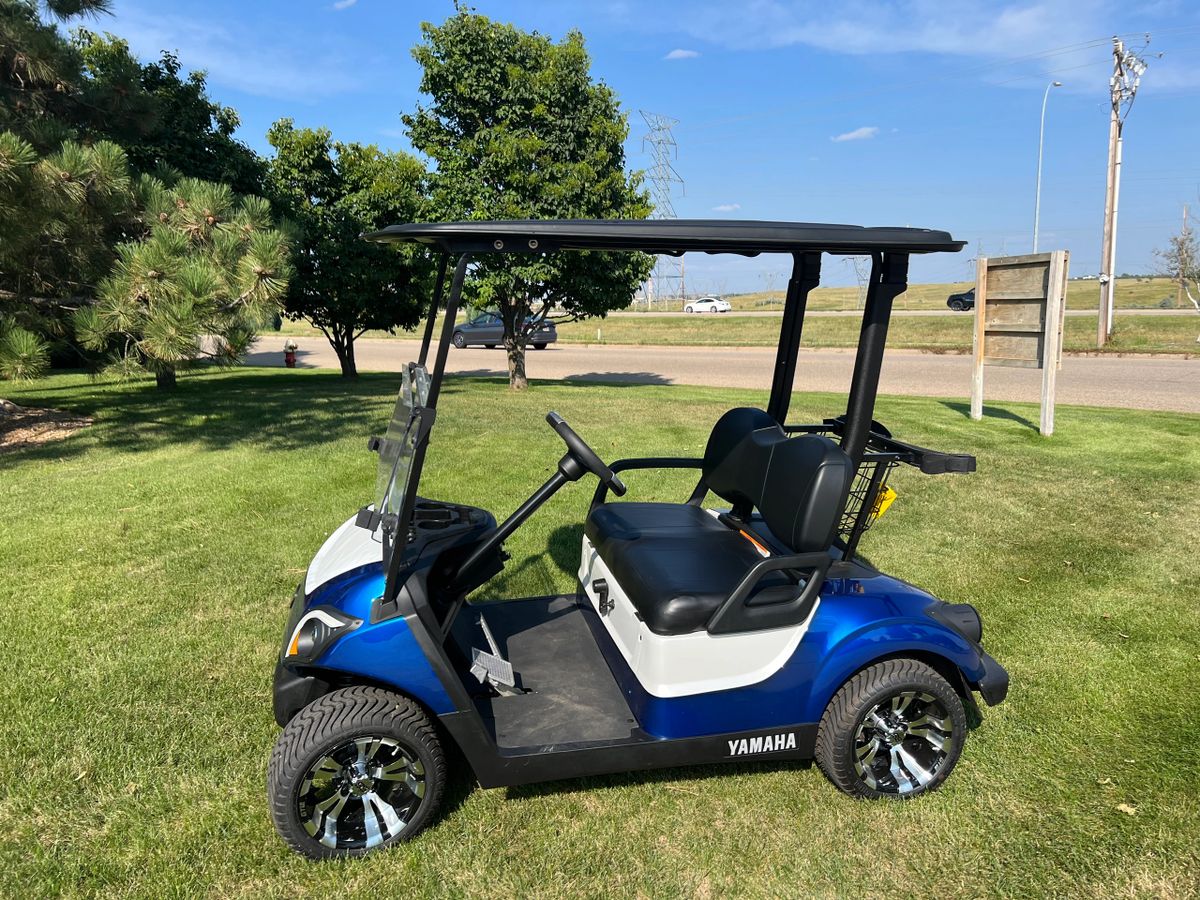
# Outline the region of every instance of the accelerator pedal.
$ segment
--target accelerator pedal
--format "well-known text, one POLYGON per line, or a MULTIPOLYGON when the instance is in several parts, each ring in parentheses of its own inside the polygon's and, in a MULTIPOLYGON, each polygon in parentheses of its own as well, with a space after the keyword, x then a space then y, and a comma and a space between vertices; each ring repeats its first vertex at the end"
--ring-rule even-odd
POLYGON ((484 617, 480 612, 478 622, 489 647, 489 652, 472 647, 472 663, 470 671, 481 684, 489 684, 501 694, 517 694, 515 674, 511 663, 503 658, 496 641, 484 617))

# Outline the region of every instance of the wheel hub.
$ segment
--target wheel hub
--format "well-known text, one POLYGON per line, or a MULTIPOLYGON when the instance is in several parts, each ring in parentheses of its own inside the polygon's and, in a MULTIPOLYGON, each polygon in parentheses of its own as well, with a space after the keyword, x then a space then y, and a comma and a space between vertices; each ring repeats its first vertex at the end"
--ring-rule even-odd
POLYGON ((345 773, 345 780, 350 793, 356 797, 361 797, 373 791, 375 787, 375 780, 363 770, 357 768, 353 768, 345 773))

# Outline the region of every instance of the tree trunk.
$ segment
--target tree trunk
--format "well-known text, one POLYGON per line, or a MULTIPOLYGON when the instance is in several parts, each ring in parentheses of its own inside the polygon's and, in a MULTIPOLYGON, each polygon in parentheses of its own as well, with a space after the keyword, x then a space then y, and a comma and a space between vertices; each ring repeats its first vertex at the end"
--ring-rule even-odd
POLYGON ((155 372, 156 381, 156 385, 159 390, 173 390, 176 386, 176 373, 174 368, 164 368, 155 372))
POLYGON ((341 375, 345 378, 357 378, 357 371, 354 350, 354 335, 351 329, 336 327, 328 335, 331 344, 338 358, 341 369, 341 375))
POLYGON ((528 385, 525 363, 526 349, 524 336, 514 335, 505 335, 504 344, 507 353, 508 367, 510 383, 510 390, 518 391, 527 389, 528 385))

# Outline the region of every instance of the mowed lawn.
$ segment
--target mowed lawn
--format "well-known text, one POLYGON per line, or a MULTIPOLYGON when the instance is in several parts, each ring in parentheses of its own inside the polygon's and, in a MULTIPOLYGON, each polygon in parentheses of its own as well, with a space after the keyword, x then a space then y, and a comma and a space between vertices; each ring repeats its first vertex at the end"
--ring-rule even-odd
MULTIPOLYGON (((1165 300, 1172 306, 1177 300, 1177 285, 1170 278, 1145 276, 1117 278, 1115 304, 1117 308, 1159 308, 1165 300)), ((964 292, 974 286, 974 280, 949 283, 911 284, 906 292, 896 300, 896 309, 945 309, 949 294, 964 292)), ((818 287, 811 292, 808 304, 809 310, 851 310, 860 308, 864 291, 857 287, 818 287)), ((758 310, 783 309, 784 292, 782 286, 776 290, 726 296, 735 310, 758 310)), ((1094 279, 1077 279, 1068 282, 1067 305, 1069 309, 1097 309, 1099 301, 1099 283, 1094 279)), ((785 282, 787 275, 778 278, 777 283, 785 282)), ((788 272, 786 263, 782 268, 788 272)), ((1187 306, 1186 300, 1180 305, 1187 306)))
MULTIPOLYGON (((271 675, 288 599, 324 536, 370 498, 375 466, 365 436, 382 431, 397 378, 371 375, 350 384, 330 373, 243 370, 185 378, 170 396, 144 383, 115 387, 68 375, 4 392, 18 403, 83 411, 96 423, 62 442, 0 455, 0 653, 7 673, 0 703, 0 895, 283 897, 468 895, 489 897, 616 896, 1190 896, 1200 892, 1200 638, 1200 418, 1060 406, 1054 438, 1040 438, 1032 405, 993 405, 982 423, 970 422, 962 402, 882 398, 876 416, 905 440, 978 455, 977 475, 930 477, 903 470, 894 481, 900 497, 862 544, 874 563, 949 600, 974 602, 984 615, 986 647, 1011 671, 1008 703, 987 711, 946 789, 913 803, 858 803, 838 794, 814 767, 745 764, 597 778, 511 790, 481 791, 459 770, 444 814, 413 843, 364 860, 315 865, 290 854, 272 831, 264 796, 265 764, 277 731, 271 715, 271 675)), ((543 384, 516 396, 495 380, 451 379, 444 392, 422 492, 508 512, 548 476, 563 449, 542 418, 555 408, 605 457, 699 452, 712 422, 729 406, 765 401, 765 393, 677 387, 543 384)), ((593 484, 570 485, 509 541, 513 559, 491 596, 572 590, 581 524, 593 484)), ((686 477, 630 477, 631 496, 680 499, 690 486, 686 477)), ((837 413, 840 398, 804 394, 794 400, 794 420, 837 413)))
MULTIPOLYGON (((620 316, 560 325, 557 330, 560 342, 658 345, 777 346, 781 319, 732 314, 697 314, 690 316, 646 316, 620 316)), ((1116 314, 1113 337, 1107 344, 1102 353, 1162 353, 1200 355, 1200 315, 1150 316, 1116 314)), ((936 352, 971 352, 975 315, 964 312, 942 316, 918 317, 893 317, 889 325, 888 346, 894 349, 912 349, 936 352)), ((808 318, 804 324, 802 343, 808 347, 855 347, 859 338, 861 313, 808 318)), ((1069 352, 1096 352, 1096 318, 1092 316, 1070 316, 1064 320, 1064 351, 1069 352)), ((399 337, 413 337, 402 332, 399 337)))

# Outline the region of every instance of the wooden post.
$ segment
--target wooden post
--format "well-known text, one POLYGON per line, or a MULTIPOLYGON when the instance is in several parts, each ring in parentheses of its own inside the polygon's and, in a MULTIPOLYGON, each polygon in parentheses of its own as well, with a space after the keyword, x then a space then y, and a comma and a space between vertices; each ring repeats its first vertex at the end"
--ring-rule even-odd
POLYGON ((1053 434, 1055 397, 1057 371, 1061 364, 1063 313, 1065 302, 1065 284, 1067 276, 1067 251, 1054 251, 1050 257, 1048 277, 1041 365, 1043 372, 1039 431, 1044 437, 1053 434))
POLYGON ((970 418, 977 421, 982 419, 983 410, 985 311, 987 283, 987 258, 980 256, 977 260, 977 271, 975 293, 975 319, 973 345, 973 358, 972 389, 970 405, 970 418))

